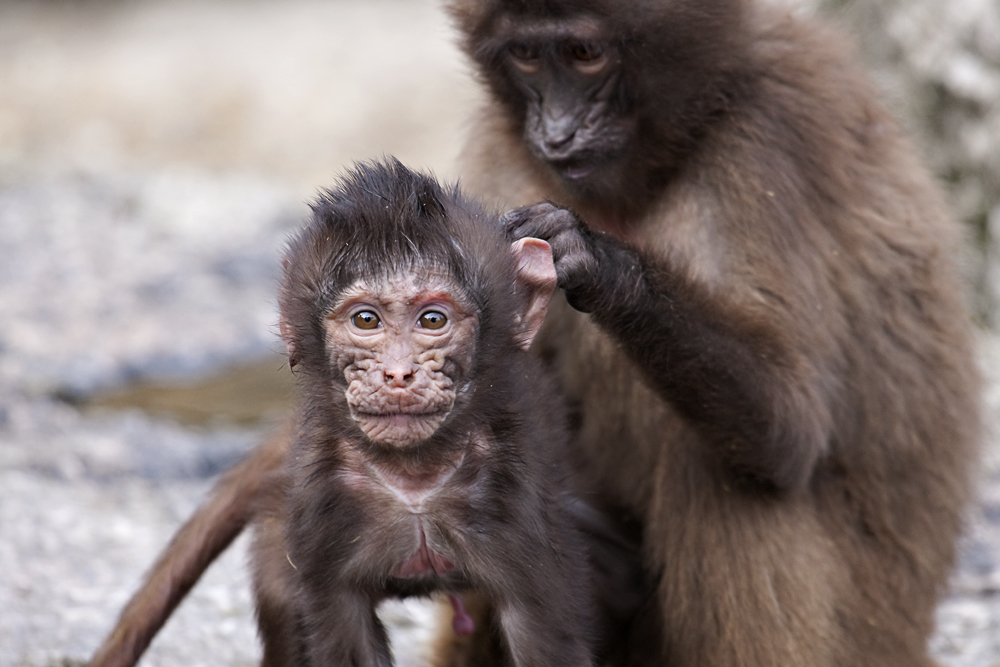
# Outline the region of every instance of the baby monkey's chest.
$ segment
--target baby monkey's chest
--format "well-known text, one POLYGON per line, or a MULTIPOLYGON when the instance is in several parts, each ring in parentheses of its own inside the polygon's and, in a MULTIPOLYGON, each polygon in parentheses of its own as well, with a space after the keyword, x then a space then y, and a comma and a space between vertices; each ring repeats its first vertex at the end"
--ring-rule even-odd
POLYGON ((365 534, 364 545, 358 544, 350 559, 354 566, 379 576, 400 580, 428 580, 445 581, 462 579, 467 565, 467 548, 470 519, 475 513, 475 473, 459 462, 436 468, 401 469, 397 466, 379 466, 369 463, 359 467, 345 469, 341 478, 350 501, 359 511, 359 529, 365 534))

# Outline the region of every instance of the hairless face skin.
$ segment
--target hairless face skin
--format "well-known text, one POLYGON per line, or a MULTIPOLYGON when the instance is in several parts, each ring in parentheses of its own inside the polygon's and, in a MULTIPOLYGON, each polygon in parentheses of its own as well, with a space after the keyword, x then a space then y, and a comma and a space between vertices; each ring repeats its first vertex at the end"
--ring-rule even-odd
POLYGON ((347 289, 324 321, 331 368, 342 370, 348 383, 346 395, 351 416, 370 440, 403 448, 427 439, 435 432, 450 412, 455 402, 457 387, 451 378, 466 369, 472 361, 469 346, 461 344, 473 339, 477 321, 472 305, 454 295, 445 276, 403 274, 367 289, 359 282, 347 289))

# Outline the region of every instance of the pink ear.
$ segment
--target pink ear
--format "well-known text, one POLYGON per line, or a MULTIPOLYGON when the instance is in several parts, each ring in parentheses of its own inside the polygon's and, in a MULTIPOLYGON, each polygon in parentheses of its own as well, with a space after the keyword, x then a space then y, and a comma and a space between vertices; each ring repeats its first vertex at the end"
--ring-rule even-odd
POLYGON ((556 287, 557 278, 550 245, 544 240, 529 237, 521 239, 511 245, 517 262, 516 282, 518 295, 523 299, 517 342, 521 349, 528 349, 543 323, 547 310, 548 303, 556 287))

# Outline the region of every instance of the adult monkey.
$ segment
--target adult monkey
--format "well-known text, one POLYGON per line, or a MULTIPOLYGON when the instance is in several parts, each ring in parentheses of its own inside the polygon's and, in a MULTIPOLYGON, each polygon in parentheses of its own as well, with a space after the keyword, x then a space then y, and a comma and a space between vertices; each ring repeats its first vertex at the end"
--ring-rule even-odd
POLYGON ((462 183, 469 191, 512 207, 547 199, 580 215, 543 203, 508 214, 515 234, 548 239, 568 304, 553 304, 539 346, 578 409, 578 447, 597 488, 633 513, 644 526, 643 556, 658 584, 655 599, 637 625, 655 629, 632 639, 623 660, 686 665, 926 665, 934 608, 951 565, 978 437, 978 388, 969 323, 953 261, 960 237, 934 184, 835 36, 785 13, 737 0, 457 0, 451 7, 490 95, 467 150, 462 183))

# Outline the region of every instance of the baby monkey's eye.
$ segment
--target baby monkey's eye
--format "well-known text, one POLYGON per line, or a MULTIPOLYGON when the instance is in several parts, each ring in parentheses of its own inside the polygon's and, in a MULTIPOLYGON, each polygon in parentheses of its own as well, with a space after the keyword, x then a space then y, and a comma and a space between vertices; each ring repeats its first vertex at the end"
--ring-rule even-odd
POLYGON ((447 322, 447 318, 443 313, 436 311, 429 311, 420 316, 419 321, 423 328, 434 330, 441 329, 447 322))
POLYGON ((380 323, 380 319, 376 313, 367 310, 356 313, 351 319, 352 322, 357 328, 365 330, 372 330, 377 328, 380 323))

